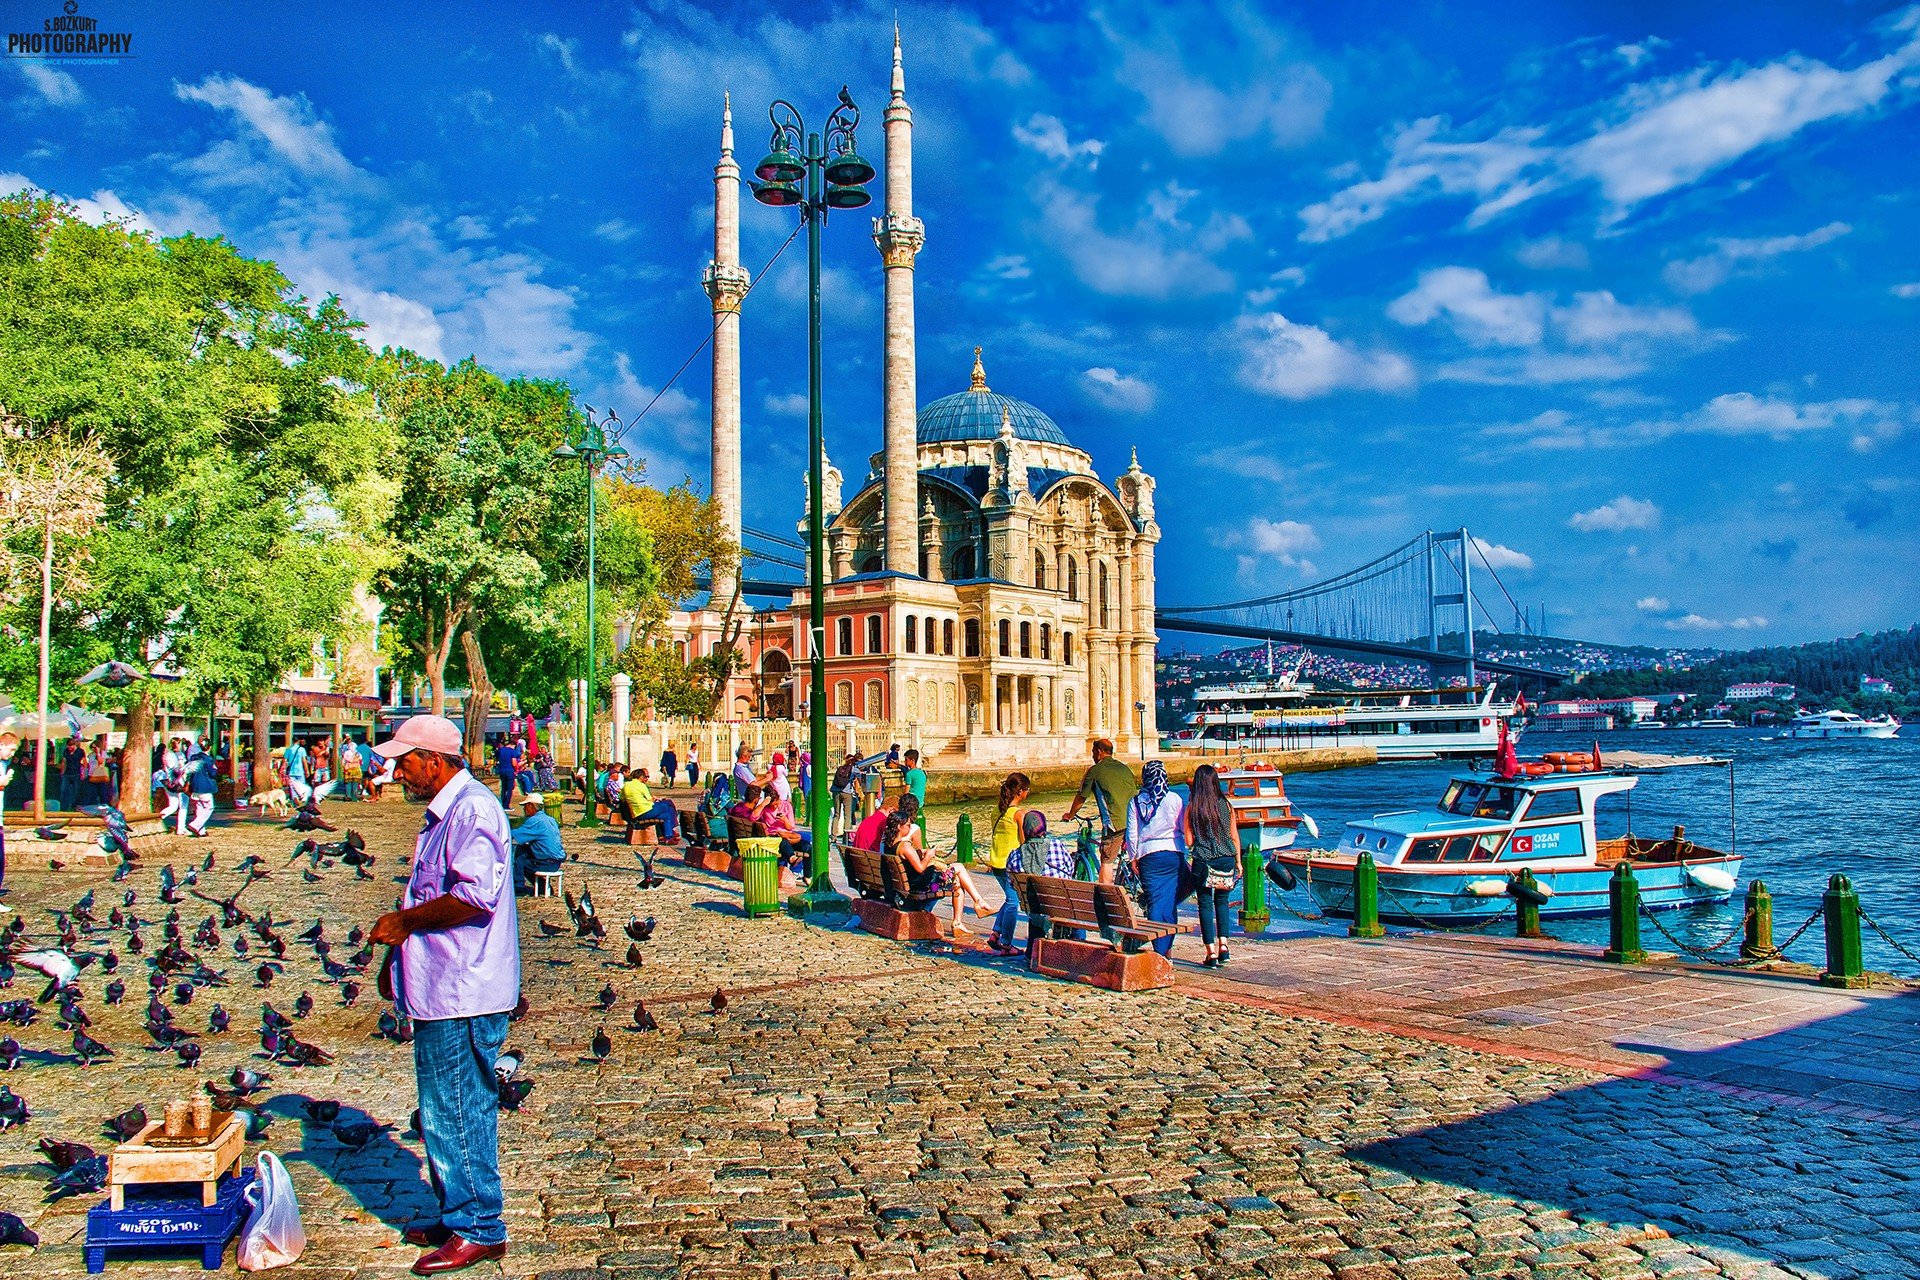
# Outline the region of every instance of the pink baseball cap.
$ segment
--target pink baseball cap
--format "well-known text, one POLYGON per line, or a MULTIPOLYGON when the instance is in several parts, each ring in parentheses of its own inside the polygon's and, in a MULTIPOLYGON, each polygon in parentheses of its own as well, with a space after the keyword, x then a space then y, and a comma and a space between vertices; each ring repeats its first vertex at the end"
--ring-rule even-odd
POLYGON ((400 722, 391 739, 373 746, 374 753, 386 758, 396 758, 417 748, 450 755, 464 755, 464 740, 460 728, 447 717, 433 715, 417 715, 400 722))

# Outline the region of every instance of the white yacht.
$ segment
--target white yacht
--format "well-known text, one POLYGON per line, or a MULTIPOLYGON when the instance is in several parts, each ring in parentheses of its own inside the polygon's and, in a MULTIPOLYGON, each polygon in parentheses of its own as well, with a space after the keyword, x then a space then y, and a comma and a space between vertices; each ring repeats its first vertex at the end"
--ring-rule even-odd
POLYGON ((1320 689, 1299 679, 1297 670, 1265 679, 1200 688, 1194 694, 1198 709, 1186 718, 1187 732, 1175 736, 1178 745, 1206 750, 1265 751, 1328 746, 1372 746, 1382 759, 1492 756, 1498 744, 1501 724, 1515 715, 1512 701, 1496 701, 1494 685, 1455 688, 1344 690, 1320 689))
POLYGON ((1829 710, 1797 714, 1787 726, 1783 735, 1788 738, 1819 739, 1856 739, 1860 738, 1889 739, 1897 736, 1902 724, 1888 713, 1868 719, 1847 711, 1829 710))

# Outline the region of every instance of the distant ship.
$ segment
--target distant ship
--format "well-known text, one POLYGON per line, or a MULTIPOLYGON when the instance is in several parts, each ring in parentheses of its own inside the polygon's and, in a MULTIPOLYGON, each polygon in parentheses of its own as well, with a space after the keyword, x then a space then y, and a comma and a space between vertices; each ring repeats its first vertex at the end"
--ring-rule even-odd
POLYGON ((1499 742, 1500 725, 1516 716, 1515 703, 1496 701, 1496 687, 1348 690, 1321 689, 1301 681, 1296 670, 1259 680, 1199 688, 1194 693, 1197 710, 1186 716, 1184 730, 1172 736, 1174 745, 1205 750, 1258 751, 1298 749, 1320 746, 1362 746, 1374 748, 1381 759, 1492 756, 1499 742))
POLYGON ((1783 736, 1789 738, 1824 739, 1858 739, 1862 738, 1887 739, 1896 737, 1902 724, 1887 713, 1869 720, 1847 711, 1829 710, 1820 712, 1797 714, 1787 726, 1783 736))

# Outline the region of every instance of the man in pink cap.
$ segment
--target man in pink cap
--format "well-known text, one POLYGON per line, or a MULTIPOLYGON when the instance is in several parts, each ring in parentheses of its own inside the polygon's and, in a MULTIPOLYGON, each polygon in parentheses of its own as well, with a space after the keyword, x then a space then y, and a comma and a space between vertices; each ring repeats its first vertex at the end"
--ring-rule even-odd
POLYGON ((432 1181, 441 1205, 441 1220, 407 1230, 407 1241, 430 1249, 412 1265, 416 1275, 435 1275, 504 1256, 506 1247, 497 1129, 498 1099, 493 1067, 506 1042, 510 1012, 519 1001, 520 967, 509 824, 491 790, 468 771, 460 728, 444 717, 425 715, 403 721, 390 740, 375 746, 410 797, 428 802, 401 908, 376 920, 371 939, 392 948, 382 985, 412 1021, 420 1120, 432 1181))

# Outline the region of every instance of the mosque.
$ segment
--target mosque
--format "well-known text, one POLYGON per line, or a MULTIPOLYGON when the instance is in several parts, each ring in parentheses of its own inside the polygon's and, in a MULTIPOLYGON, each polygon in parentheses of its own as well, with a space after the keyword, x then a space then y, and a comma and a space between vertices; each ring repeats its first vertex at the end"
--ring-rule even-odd
MULTIPOLYGON (((912 122, 896 31, 889 103, 885 112, 885 203, 872 228, 885 272, 882 448, 850 497, 839 468, 822 473, 828 552, 824 639, 828 711, 836 723, 884 725, 951 767, 1082 761, 1092 737, 1111 737, 1123 754, 1157 741, 1154 706, 1155 481, 1137 459, 1109 485, 1045 411, 992 389, 979 348, 966 387, 919 404, 915 349, 914 267, 927 235, 912 206, 912 122)), ((719 574, 705 603, 670 617, 667 631, 685 659, 733 642, 747 661, 725 691, 719 715, 731 719, 804 717, 809 690, 807 589, 776 609, 744 612, 735 576, 719 574)), ((750 280, 739 260, 740 173, 727 109, 715 177, 715 249, 703 280, 714 313, 711 491, 733 540, 741 537, 741 392, 739 310, 750 280)))

